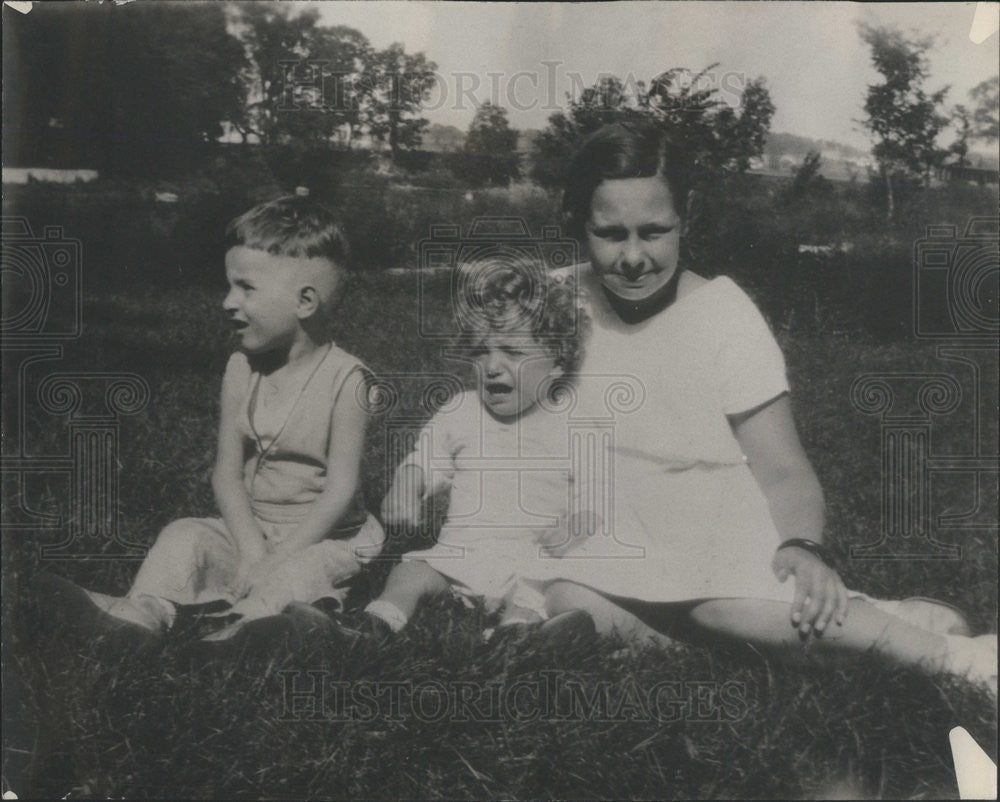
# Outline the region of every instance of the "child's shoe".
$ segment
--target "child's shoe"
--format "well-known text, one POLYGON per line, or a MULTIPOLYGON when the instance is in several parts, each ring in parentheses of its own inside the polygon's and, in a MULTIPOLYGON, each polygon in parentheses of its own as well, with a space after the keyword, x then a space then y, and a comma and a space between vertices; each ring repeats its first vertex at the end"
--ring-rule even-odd
POLYGON ((331 620, 324 614, 304 603, 291 603, 279 614, 238 621, 191 644, 187 652, 192 658, 203 661, 241 657, 273 658, 296 654, 301 655, 334 643, 338 634, 331 620))
POLYGON ((944 635, 949 647, 942 666, 943 670, 956 676, 964 678, 973 683, 987 686, 995 700, 998 688, 998 640, 996 634, 988 634, 972 638, 959 635, 944 635))
POLYGON ((334 613, 331 619, 337 637, 349 645, 363 642, 374 645, 381 645, 392 639, 395 633, 386 621, 378 616, 362 611, 353 614, 345 613, 334 613))
POLYGON ((67 622, 80 624, 85 627, 94 626, 103 629, 110 629, 122 624, 129 624, 143 629, 150 633, 159 633, 164 627, 165 622, 150 605, 143 604, 127 597, 116 597, 84 589, 70 581, 54 575, 43 575, 39 580, 41 592, 59 606, 67 622))
POLYGON ((537 635, 542 642, 556 648, 560 647, 584 645, 593 645, 597 639, 596 627, 592 618, 585 610, 572 610, 549 618, 538 627, 537 635))
POLYGON ((174 620, 169 632, 172 640, 201 639, 211 635, 233 624, 240 616, 234 612, 231 604, 223 599, 208 602, 191 604, 174 604, 175 612, 174 620))
POLYGON ((102 640, 125 649, 139 649, 158 640, 163 633, 163 623, 152 610, 127 598, 114 597, 86 590, 70 581, 51 574, 43 574, 37 581, 35 635, 69 635, 87 643, 102 640))
POLYGON ((596 627, 591 616, 583 610, 572 610, 552 617, 539 624, 513 623, 499 626, 486 638, 492 648, 499 650, 504 649, 511 644, 518 643, 518 651, 529 652, 542 652, 557 655, 561 658, 569 658, 576 654, 590 653, 597 641, 596 627))

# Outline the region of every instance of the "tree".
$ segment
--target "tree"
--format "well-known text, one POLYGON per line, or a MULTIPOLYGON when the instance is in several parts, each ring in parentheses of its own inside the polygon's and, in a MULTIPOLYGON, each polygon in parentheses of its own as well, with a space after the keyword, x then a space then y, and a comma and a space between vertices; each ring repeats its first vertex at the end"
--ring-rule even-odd
POLYGON ((947 92, 947 87, 928 95, 922 85, 928 75, 927 52, 933 44, 933 39, 910 39, 894 28, 861 25, 860 36, 870 47, 872 63, 883 78, 882 83, 869 85, 864 106, 867 117, 862 123, 873 135, 876 141, 872 151, 886 186, 887 200, 887 216, 891 219, 894 214, 894 185, 908 177, 921 179, 927 184, 932 169, 943 161, 946 152, 936 145, 937 136, 949 120, 937 111, 947 92))
POLYGON ((722 107, 714 119, 718 163, 737 172, 749 170, 751 159, 762 156, 766 138, 775 109, 763 78, 759 78, 749 81, 741 96, 739 116, 728 106, 722 107))
POLYGON ((949 148, 949 152, 957 156, 956 165, 962 167, 967 166, 968 145, 972 132, 972 124, 970 115, 965 106, 958 104, 952 109, 952 121, 956 128, 957 134, 956 139, 949 148))
POLYGON ((759 77, 748 82, 741 96, 738 115, 731 106, 721 100, 711 72, 718 64, 712 64, 694 76, 685 68, 673 68, 652 80, 645 104, 682 145, 696 166, 710 172, 734 171, 743 173, 749 168, 751 159, 762 155, 775 108, 763 78, 759 77))
POLYGON ((1000 136, 1000 80, 1000 74, 978 84, 969 92, 969 96, 976 105, 972 113, 974 128, 973 136, 988 141, 997 140, 1000 136))
POLYGON ((94 166, 103 171, 147 171, 185 163, 191 151, 217 139, 223 132, 222 123, 239 118, 245 100, 240 75, 244 63, 240 42, 228 32, 224 9, 219 5, 142 3, 117 6, 105 4, 38 5, 29 15, 5 16, 12 40, 4 55, 5 75, 17 75, 16 84, 9 82, 4 95, 5 111, 16 115, 19 130, 33 134, 19 142, 5 137, 5 144, 14 147, 15 158, 52 158, 66 166, 94 166))
POLYGON ((427 121, 417 115, 435 83, 437 66, 422 53, 406 54, 402 44, 395 43, 382 51, 370 51, 366 56, 366 65, 357 88, 361 120, 372 137, 387 143, 394 159, 400 149, 419 147, 427 121))
POLYGON ((615 76, 602 76, 594 86, 584 89, 576 99, 567 93, 568 112, 559 111, 550 116, 548 125, 535 139, 532 157, 531 177, 545 187, 555 188, 562 187, 571 158, 582 141, 591 133, 607 123, 629 118, 639 113, 636 102, 626 93, 623 83, 615 76))
POLYGON ((478 108, 470 125, 463 150, 466 176, 473 184, 506 185, 512 180, 520 177, 519 157, 517 151, 518 132, 509 126, 506 109, 487 101, 478 108))
POLYGON ((820 171, 821 163, 821 155, 818 151, 812 150, 805 157, 801 165, 794 170, 794 177, 792 183, 788 189, 786 197, 790 200, 800 201, 811 193, 826 189, 828 183, 820 171))
POLYGON ((713 64, 694 75, 686 68, 673 68, 655 77, 647 87, 639 81, 631 91, 615 76, 605 76, 598 83, 581 93, 579 100, 570 99, 568 113, 558 112, 550 117, 548 127, 536 138, 531 176, 545 187, 562 186, 570 159, 586 136, 606 123, 642 116, 656 119, 689 154, 693 166, 708 172, 745 171, 753 158, 762 154, 774 107, 763 79, 759 78, 749 82, 743 93, 738 114, 720 99, 711 71, 717 65, 713 64))

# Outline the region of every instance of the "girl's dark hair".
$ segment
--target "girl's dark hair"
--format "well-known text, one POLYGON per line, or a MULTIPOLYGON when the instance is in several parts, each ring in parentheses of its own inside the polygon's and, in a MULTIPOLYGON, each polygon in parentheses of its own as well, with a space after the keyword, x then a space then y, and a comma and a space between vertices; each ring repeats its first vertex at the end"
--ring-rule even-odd
POLYGON ((676 211, 684 219, 692 175, 684 150, 660 124, 648 119, 637 119, 605 125, 586 139, 575 155, 568 170, 563 200, 563 208, 572 234, 582 237, 585 224, 589 217, 592 198, 601 181, 662 176, 670 191, 676 211))

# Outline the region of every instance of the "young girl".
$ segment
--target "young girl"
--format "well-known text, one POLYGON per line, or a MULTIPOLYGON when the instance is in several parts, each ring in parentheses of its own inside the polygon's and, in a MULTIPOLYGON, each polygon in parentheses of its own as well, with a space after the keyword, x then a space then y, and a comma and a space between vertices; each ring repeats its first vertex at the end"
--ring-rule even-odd
POLYGON ((643 559, 583 559, 596 540, 585 541, 575 559, 549 562, 544 578, 562 577, 547 589, 548 613, 578 608, 591 612, 600 631, 619 629, 638 634, 671 627, 788 650, 800 647, 809 634, 815 647, 857 651, 873 649, 894 660, 969 677, 996 687, 996 634, 969 639, 964 620, 945 606, 923 601, 877 602, 845 589, 824 546, 824 498, 793 423, 782 354, 762 317, 747 296, 727 277, 708 280, 682 268, 679 260, 689 177, 684 158, 657 124, 643 122, 605 126, 584 143, 569 171, 563 207, 589 252, 590 264, 575 270, 594 327, 581 370, 580 403, 603 411, 607 389, 586 378, 629 373, 639 378, 647 392, 639 409, 616 418, 612 525, 617 539, 643 549, 643 559))
POLYGON ((539 590, 518 582, 522 566, 565 552, 570 544, 571 486, 581 478, 571 473, 566 415, 557 409, 553 385, 574 371, 580 359, 583 319, 576 306, 576 294, 571 282, 554 280, 535 265, 513 257, 465 266, 466 275, 479 277, 474 300, 460 316, 467 322, 464 338, 476 372, 477 389, 452 398, 422 430, 415 450, 401 463, 382 507, 385 524, 409 531, 424 525, 424 500, 450 486, 449 509, 435 547, 403 555, 403 562, 394 568, 381 595, 366 607, 367 624, 386 631, 404 628, 421 600, 452 589, 464 595, 484 598, 488 604, 505 605, 501 625, 540 622, 546 615, 539 590))
POLYGON ((221 518, 182 519, 169 524, 157 537, 125 598, 110 597, 57 581, 55 590, 79 619, 99 620, 109 627, 123 621, 149 632, 159 632, 173 625, 179 606, 222 601, 229 603, 240 621, 217 636, 232 634, 241 622, 276 613, 292 602, 346 594, 339 586, 379 551, 384 538, 380 525, 364 509, 358 481, 366 422, 366 366, 333 344, 329 332, 343 289, 348 248, 339 224, 327 211, 305 197, 294 196, 262 204, 233 221, 227 230, 232 242, 224 260, 229 290, 222 305, 241 348, 230 358, 223 378, 217 454, 212 483, 221 518))

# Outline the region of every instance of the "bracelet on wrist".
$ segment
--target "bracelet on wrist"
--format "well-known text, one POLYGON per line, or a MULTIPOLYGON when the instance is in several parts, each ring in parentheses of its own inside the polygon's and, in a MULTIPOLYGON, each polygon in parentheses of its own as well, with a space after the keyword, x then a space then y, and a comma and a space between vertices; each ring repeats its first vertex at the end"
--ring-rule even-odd
POLYGON ((832 553, 821 544, 813 540, 802 538, 792 538, 782 542, 777 548, 777 551, 791 547, 795 547, 811 553, 821 559, 827 566, 836 571, 837 567, 836 561, 832 553))

